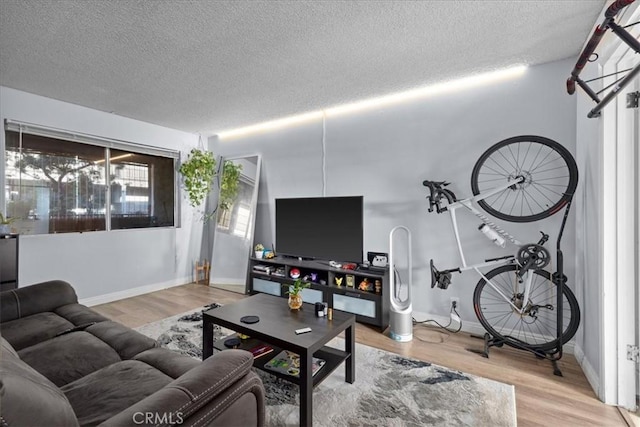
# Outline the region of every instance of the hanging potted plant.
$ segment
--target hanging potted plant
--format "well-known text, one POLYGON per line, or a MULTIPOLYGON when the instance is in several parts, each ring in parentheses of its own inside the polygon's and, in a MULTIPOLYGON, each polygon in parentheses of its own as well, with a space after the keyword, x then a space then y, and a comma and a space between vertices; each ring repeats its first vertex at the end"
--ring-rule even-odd
POLYGON ((199 207, 203 202, 211 190, 213 179, 216 174, 216 160, 213 153, 209 151, 194 148, 190 152, 186 161, 181 164, 179 171, 183 178, 183 183, 191 206, 195 208, 199 207))
MULTIPOLYGON (((190 151, 187 160, 182 163, 179 169, 180 174, 183 176, 183 185, 186 191, 189 202, 192 207, 197 208, 203 203, 210 192, 212 188, 214 180, 217 174, 216 167, 217 163, 213 153, 208 151, 195 148, 190 151)), ((236 165, 230 161, 224 161, 222 168, 222 179, 220 183, 220 189, 218 205, 222 210, 227 210, 231 207, 237 196, 239 191, 239 184, 242 165, 236 165)), ((214 215, 217 209, 209 213, 204 213, 202 218, 205 222, 214 215)))
POLYGON ((282 285, 290 287, 286 292, 289 296, 288 303, 290 310, 297 310, 301 308, 303 303, 302 297, 301 293, 303 289, 307 288, 311 285, 307 282, 303 282, 301 278, 297 278, 292 285, 284 284, 282 285))

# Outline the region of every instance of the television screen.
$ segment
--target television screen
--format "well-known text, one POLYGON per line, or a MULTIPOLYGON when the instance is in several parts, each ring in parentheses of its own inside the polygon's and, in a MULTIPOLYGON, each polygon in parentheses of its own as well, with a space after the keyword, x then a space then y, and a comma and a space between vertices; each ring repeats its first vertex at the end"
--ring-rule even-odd
POLYGON ((347 197, 329 197, 276 199, 276 250, 279 255, 286 255, 298 257, 338 261, 343 262, 362 262, 363 246, 363 196, 351 196, 347 197))

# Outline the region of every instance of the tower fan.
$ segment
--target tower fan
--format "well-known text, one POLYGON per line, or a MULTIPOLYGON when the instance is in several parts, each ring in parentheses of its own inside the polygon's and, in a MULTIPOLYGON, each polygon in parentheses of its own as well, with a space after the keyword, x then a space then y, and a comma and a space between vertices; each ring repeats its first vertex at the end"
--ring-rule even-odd
POLYGON ((391 230, 389 238, 390 256, 389 264, 390 270, 390 336, 393 340, 401 342, 408 342, 412 340, 413 336, 412 308, 411 297, 412 275, 411 238, 411 234, 408 228, 403 226, 397 226, 391 230), (407 263, 406 286, 407 290, 405 295, 401 295, 402 278, 396 266, 397 261, 394 244, 394 234, 402 229, 406 233, 407 249, 406 253, 407 259, 407 263))

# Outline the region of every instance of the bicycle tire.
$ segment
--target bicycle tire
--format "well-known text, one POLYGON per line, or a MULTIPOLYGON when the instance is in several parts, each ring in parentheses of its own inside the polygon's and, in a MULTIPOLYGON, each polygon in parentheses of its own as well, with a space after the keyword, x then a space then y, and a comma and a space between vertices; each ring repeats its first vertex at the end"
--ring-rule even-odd
POLYGON ((541 136, 525 135, 506 139, 495 144, 483 153, 474 166, 471 177, 471 186, 474 196, 489 190, 503 183, 514 181, 514 185, 477 203, 492 216, 511 222, 533 222, 550 216, 557 212, 571 200, 578 183, 578 169, 574 158, 566 148, 557 142, 541 136), (522 178, 525 182, 515 183, 522 178))
MULTIPOLYGON (((485 277, 511 299, 514 304, 530 308, 522 316, 482 278, 478 283, 474 291, 473 299, 475 312, 478 319, 487 332, 494 337, 515 348, 526 348, 543 351, 554 350, 557 346, 557 313, 555 309, 557 301, 557 285, 552 282, 550 273, 545 270, 534 270, 534 276, 528 305, 517 299, 522 296, 514 288, 515 284, 519 284, 516 276, 519 266, 512 264, 498 267, 488 272, 485 277), (536 313, 532 309, 539 307, 536 313), (547 305, 552 306, 550 310, 547 305)), ((580 309, 575 296, 568 287, 564 285, 563 312, 563 321, 564 329, 561 342, 566 343, 576 334, 580 321, 580 309)))

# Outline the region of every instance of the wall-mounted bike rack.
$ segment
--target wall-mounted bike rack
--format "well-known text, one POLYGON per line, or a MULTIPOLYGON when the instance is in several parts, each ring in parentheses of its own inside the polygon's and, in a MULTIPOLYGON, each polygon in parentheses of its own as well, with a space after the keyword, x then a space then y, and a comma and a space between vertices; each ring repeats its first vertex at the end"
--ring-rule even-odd
POLYGON ((640 42, 624 29, 637 23, 622 27, 613 21, 620 11, 636 0, 617 0, 609 6, 605 12, 605 19, 595 30, 589 41, 580 55, 570 76, 567 81, 567 93, 574 94, 576 82, 597 105, 586 115, 591 118, 600 116, 601 110, 623 89, 630 83, 632 79, 640 73, 640 63, 633 67, 626 70, 589 80, 585 81, 579 77, 581 72, 594 53, 602 38, 608 29, 611 29, 613 33, 619 37, 632 49, 637 53, 640 53, 640 42), (614 82, 597 93, 587 84, 590 82, 623 73, 627 73, 614 82), (601 100, 598 95, 611 88, 611 89, 601 100))

